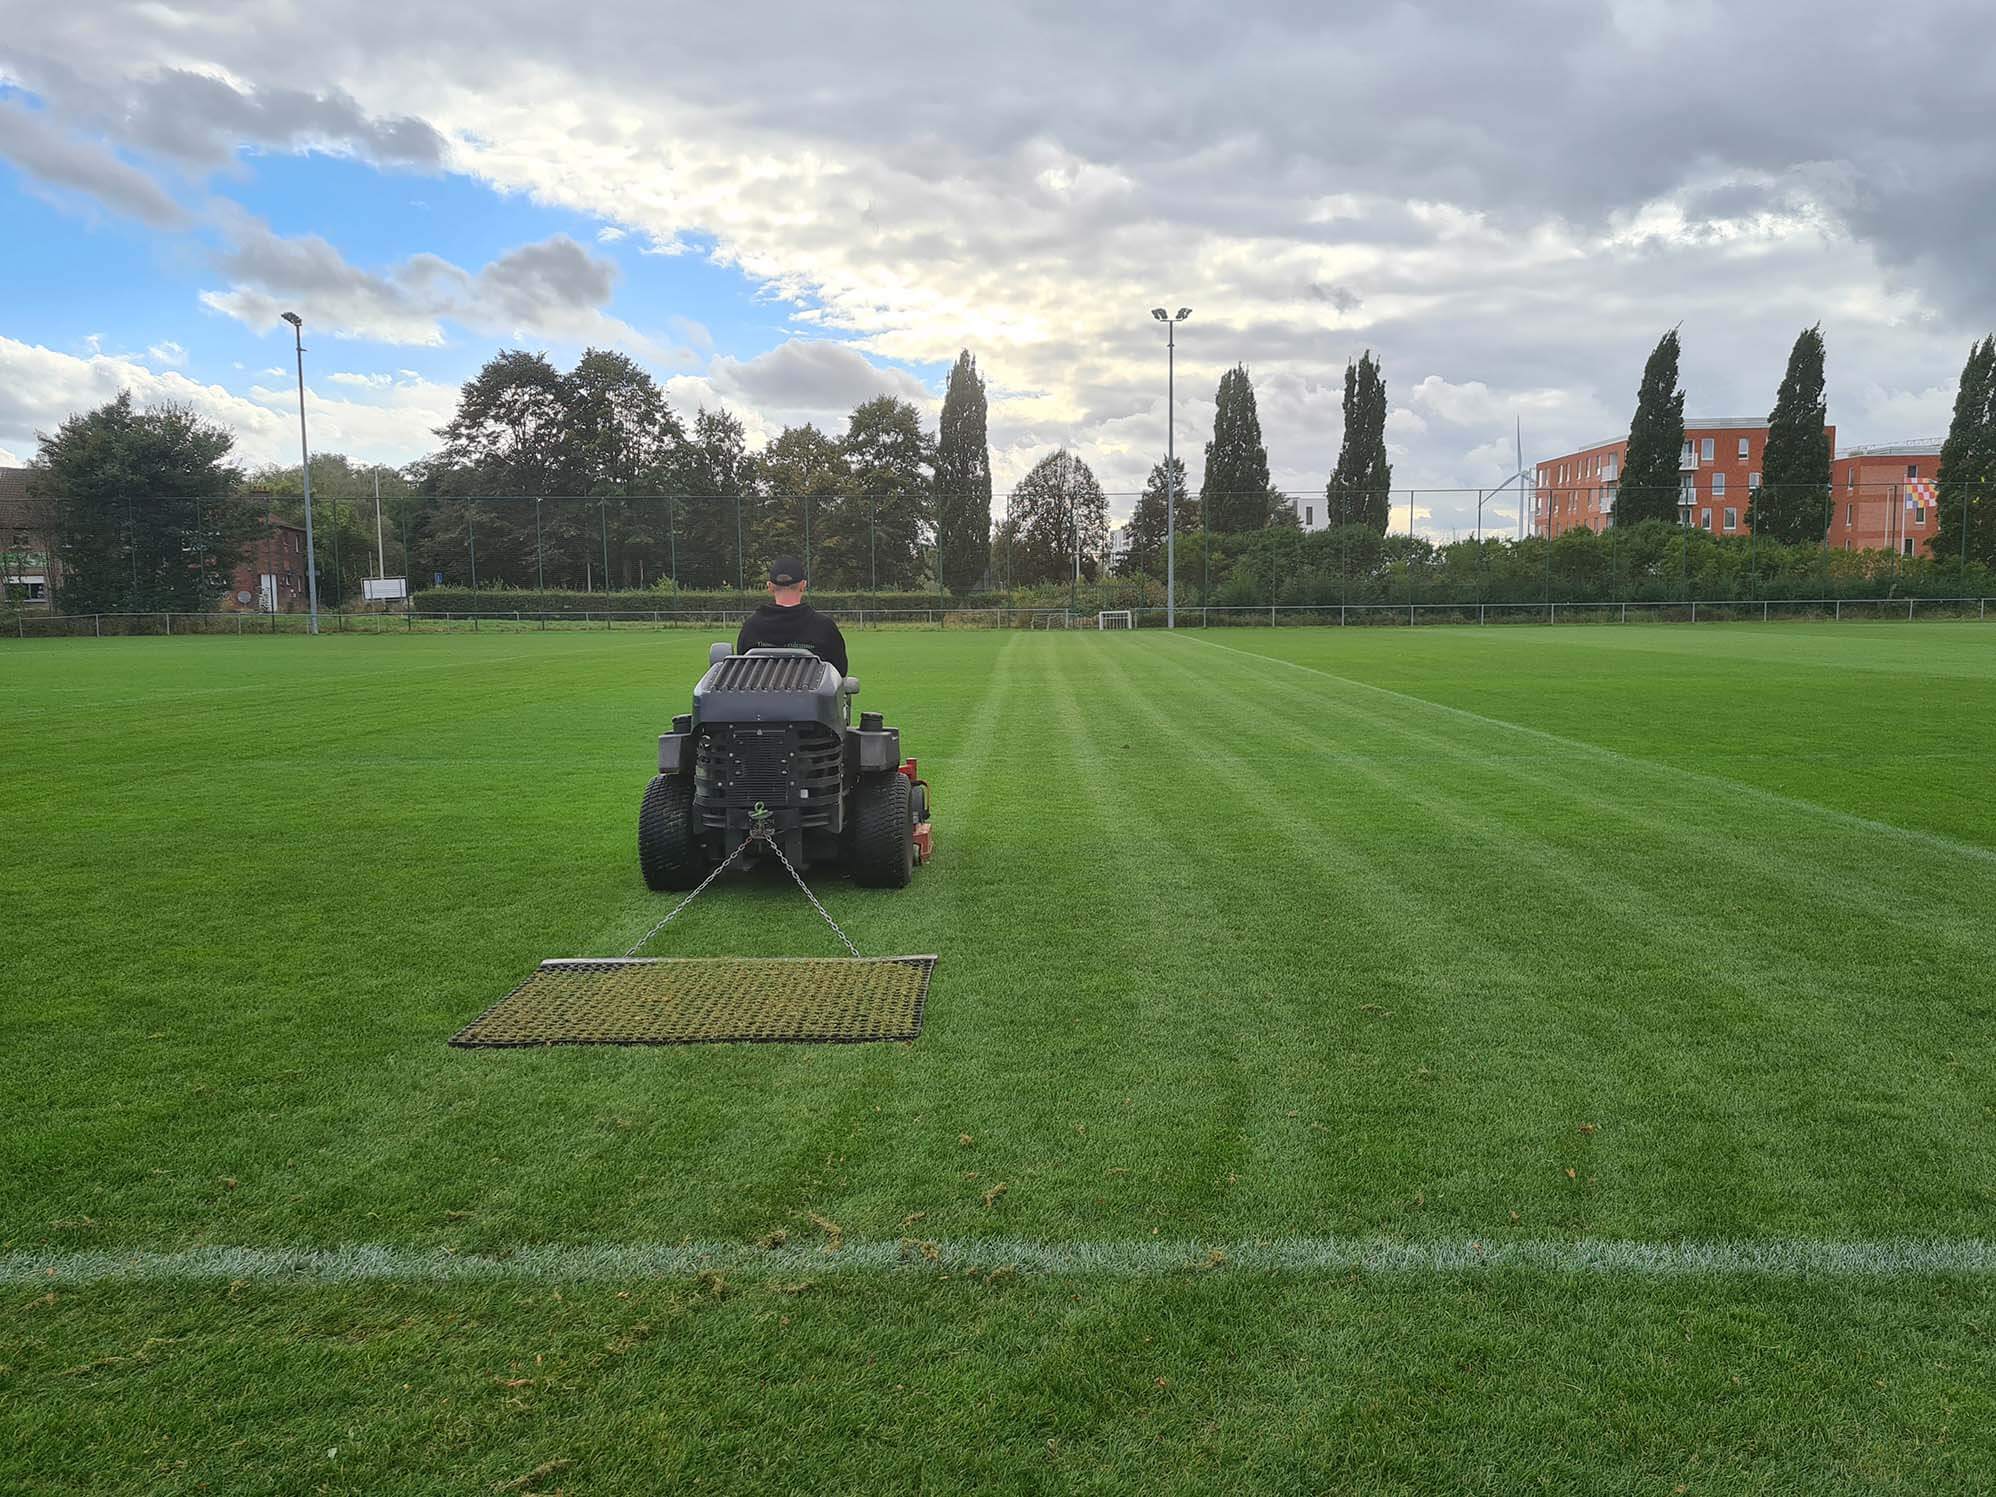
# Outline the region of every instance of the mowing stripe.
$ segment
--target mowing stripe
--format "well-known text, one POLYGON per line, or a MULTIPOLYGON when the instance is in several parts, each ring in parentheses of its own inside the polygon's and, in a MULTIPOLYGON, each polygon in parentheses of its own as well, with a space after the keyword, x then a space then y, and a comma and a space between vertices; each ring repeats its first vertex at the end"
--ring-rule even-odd
POLYGON ((1926 831, 1904 827, 1761 788, 1737 780, 1655 760, 1458 707, 1277 656, 1273 656, 1187 635, 1187 641, 1267 664, 1283 666, 1344 685, 1606 759, 1635 765, 1736 793, 1761 803, 1802 812, 1842 825, 1881 834, 1989 864, 1996 864, 1996 850, 1926 831))
POLYGON ((839 1275, 1012 1273, 1138 1279, 1223 1271, 1304 1278, 1355 1273, 1463 1275, 1498 1269, 1611 1278, 1787 1278, 1888 1279, 1922 1276, 1996 1277, 1996 1243, 1986 1239, 1887 1239, 1848 1241, 1792 1239, 1649 1242, 1592 1238, 1492 1241, 1290 1237, 1214 1244, 1160 1239, 1056 1243, 1004 1238, 925 1241, 909 1238, 767 1249, 736 1242, 526 1246, 498 1257, 373 1243, 297 1251, 203 1246, 172 1253, 20 1252, 0 1255, 0 1284, 21 1286, 222 1281, 306 1283, 617 1280, 720 1272, 749 1278, 839 1275))

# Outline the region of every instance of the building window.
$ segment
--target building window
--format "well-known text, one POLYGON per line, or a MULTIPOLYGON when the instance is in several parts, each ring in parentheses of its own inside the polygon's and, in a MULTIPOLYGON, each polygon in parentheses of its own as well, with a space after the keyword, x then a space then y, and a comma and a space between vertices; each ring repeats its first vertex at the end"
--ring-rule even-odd
POLYGON ((1712 476, 1712 493, 1714 497, 1723 497, 1726 491, 1726 475, 1722 472, 1715 471, 1712 476))
POLYGON ((1761 474, 1758 472, 1750 472, 1748 476, 1748 486, 1750 491, 1757 491, 1761 485, 1761 474))
POLYGON ((1916 463, 1910 463, 1907 465, 1906 476, 1909 480, 1916 479, 1919 477, 1918 467, 1916 463))
POLYGON ((1914 509, 1914 525, 1924 527, 1927 522, 1925 505, 1916 505, 1914 509))
POLYGON ((1314 525, 1314 505, 1306 505, 1304 522, 1306 528, 1310 527, 1314 525))
POLYGON ((1708 437, 1701 440, 1701 460, 1708 462, 1713 461, 1715 457, 1715 439, 1708 437))
POLYGON ((1738 527, 1737 510, 1732 507, 1727 507, 1724 511, 1724 528, 1729 531, 1734 530, 1738 527))
POLYGON ((1847 491, 1855 488, 1855 467, 1847 468, 1847 481, 1846 483, 1847 491))
POLYGON ((1902 545, 1902 555, 1910 556, 1914 554, 1914 542, 1912 538, 1908 537, 1903 540, 1902 545))
POLYGON ((1738 439, 1737 453, 1739 460, 1746 460, 1749 455, 1749 437, 1742 436, 1738 439))
POLYGON ((1710 507, 1700 509, 1700 525, 1709 531, 1712 527, 1712 512, 1710 507))
POLYGON ((1846 524, 1847 528, 1854 526, 1854 505, 1847 503, 1846 510, 1846 524))

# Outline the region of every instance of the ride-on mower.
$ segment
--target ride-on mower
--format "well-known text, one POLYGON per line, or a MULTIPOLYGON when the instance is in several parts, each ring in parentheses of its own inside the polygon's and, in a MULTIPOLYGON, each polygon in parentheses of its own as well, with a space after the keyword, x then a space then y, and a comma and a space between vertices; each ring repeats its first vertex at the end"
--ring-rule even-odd
POLYGON ((691 889, 747 841, 751 860, 773 845, 798 870, 837 862, 863 887, 903 888, 932 851, 928 785, 918 777, 916 760, 901 758, 898 729, 886 727, 881 713, 862 712, 854 726, 852 702, 860 683, 804 648, 758 648, 738 656, 727 643, 714 644, 708 669, 693 691, 693 712, 676 716, 659 743, 658 772, 644 792, 638 823, 638 853, 644 880, 655 891, 691 889))

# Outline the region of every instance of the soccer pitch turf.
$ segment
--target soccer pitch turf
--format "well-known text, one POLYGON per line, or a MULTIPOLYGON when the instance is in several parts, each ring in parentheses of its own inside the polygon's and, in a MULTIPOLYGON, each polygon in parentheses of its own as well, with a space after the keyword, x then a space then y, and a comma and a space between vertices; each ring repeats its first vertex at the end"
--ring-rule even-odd
MULTIPOLYGON (((638 881, 632 827, 656 741, 704 664, 705 635, 649 632, 0 644, 0 1055, 0 1490, 329 1492, 935 1489, 1700 1492, 1982 1491, 1996 1473, 1996 630, 1939 624, 856 635, 854 668, 935 787, 937 858, 899 894, 815 881, 863 952, 940 952, 923 1036, 913 1044, 454 1052, 443 1041, 547 957, 620 952, 669 906, 638 881)), ((662 933, 653 954, 836 955, 830 935, 786 881, 728 880, 662 933)))

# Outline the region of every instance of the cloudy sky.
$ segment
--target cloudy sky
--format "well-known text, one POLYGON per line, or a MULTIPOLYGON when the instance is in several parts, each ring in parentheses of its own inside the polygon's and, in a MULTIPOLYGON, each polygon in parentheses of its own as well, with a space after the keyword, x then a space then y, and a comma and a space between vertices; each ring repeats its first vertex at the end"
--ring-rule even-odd
MULTIPOLYGON (((1681 323, 1690 414, 1765 414, 1795 331, 1820 319, 1829 342, 1831 413, 1844 443, 1939 435, 1969 341, 1996 325, 1996 6, 1974 3, 1656 0, 1399 3, 759 7, 355 0, 337 5, 0 1, 0 465, 30 457, 36 432, 117 392, 189 402, 231 426, 252 462, 296 451, 288 307, 305 315, 314 447, 399 463, 427 451, 461 381, 500 346, 542 347, 563 363, 588 344, 622 347, 657 372, 682 410, 723 403, 761 436, 805 419, 833 428, 855 402, 885 390, 936 408, 947 363, 967 345, 991 381, 994 463, 1001 488, 1054 445, 1072 445, 1112 491, 1135 490, 1164 445, 1164 348, 1151 305, 1195 308, 1179 342, 1177 433, 1196 480, 1218 374, 1237 360, 1252 368, 1277 483, 1319 493, 1338 444, 1343 365, 1368 346, 1385 360, 1396 483, 1435 491, 1497 484, 1512 468, 1513 420, 1522 421, 1527 460, 1625 431, 1643 356, 1661 330, 1681 323)), ((1414 501, 1417 526, 1440 535, 1471 524, 1475 498, 1433 491, 1414 501)))

